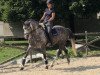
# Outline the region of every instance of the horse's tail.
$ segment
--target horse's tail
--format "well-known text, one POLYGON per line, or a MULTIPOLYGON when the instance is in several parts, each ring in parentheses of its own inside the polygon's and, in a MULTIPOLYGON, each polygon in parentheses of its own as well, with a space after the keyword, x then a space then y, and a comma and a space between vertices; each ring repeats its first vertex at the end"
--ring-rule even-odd
POLYGON ((70 29, 66 29, 68 30, 69 38, 71 41, 72 49, 75 56, 77 56, 77 53, 75 47, 75 39, 74 35, 70 29))

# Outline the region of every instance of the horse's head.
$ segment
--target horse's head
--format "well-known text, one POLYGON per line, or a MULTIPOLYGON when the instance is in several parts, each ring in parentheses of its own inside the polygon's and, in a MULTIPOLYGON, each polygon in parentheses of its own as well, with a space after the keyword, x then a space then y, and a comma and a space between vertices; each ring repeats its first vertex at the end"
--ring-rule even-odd
POLYGON ((33 31, 36 30, 36 29, 38 25, 36 21, 32 20, 28 20, 24 22, 23 27, 24 31, 24 35, 25 39, 28 39, 29 34, 33 31))

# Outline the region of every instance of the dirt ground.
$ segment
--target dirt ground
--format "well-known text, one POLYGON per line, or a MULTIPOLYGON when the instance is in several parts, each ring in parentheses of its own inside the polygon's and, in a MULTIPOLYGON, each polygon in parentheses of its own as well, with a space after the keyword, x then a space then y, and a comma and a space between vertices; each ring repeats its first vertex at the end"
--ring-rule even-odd
MULTIPOLYGON (((40 64, 38 63, 33 64, 35 65, 31 64, 27 64, 24 70, 22 71, 19 70, 19 66, 17 65, 10 65, 6 67, 0 68, 0 75, 100 75, 100 57, 89 57, 85 58, 72 58, 71 61, 70 65, 68 65, 66 59, 57 60, 53 68, 49 68, 48 70, 44 69, 45 66, 41 63, 40 64)), ((51 62, 48 63, 51 64, 51 62)))

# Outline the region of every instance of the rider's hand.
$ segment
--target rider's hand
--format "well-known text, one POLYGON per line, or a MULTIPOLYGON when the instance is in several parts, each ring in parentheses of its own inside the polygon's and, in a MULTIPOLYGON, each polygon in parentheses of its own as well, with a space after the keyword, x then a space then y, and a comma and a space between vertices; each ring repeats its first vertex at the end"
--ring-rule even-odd
POLYGON ((42 23, 46 24, 49 23, 47 22, 49 21, 46 21, 42 23))
POLYGON ((40 20, 39 23, 42 23, 43 21, 44 20, 40 20))

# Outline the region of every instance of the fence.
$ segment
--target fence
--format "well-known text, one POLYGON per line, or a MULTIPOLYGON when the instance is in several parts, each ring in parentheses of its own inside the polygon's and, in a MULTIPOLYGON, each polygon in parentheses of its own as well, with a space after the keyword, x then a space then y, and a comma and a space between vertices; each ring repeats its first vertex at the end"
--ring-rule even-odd
POLYGON ((12 37, 13 38, 14 37, 19 38, 23 38, 23 31, 22 24, 17 22, 11 22, 7 23, 0 21, 0 38, 7 37, 12 37))
POLYGON ((88 46, 89 46, 100 49, 100 47, 99 47, 92 45, 91 44, 96 42, 100 40, 100 32, 92 32, 88 33, 86 30, 85 33, 76 33, 75 36, 84 36, 85 38, 85 43, 81 42, 76 42, 79 43, 84 44, 82 45, 86 47, 86 53, 88 56, 88 46), (95 36, 95 38, 90 41, 88 41, 88 36, 95 36))

